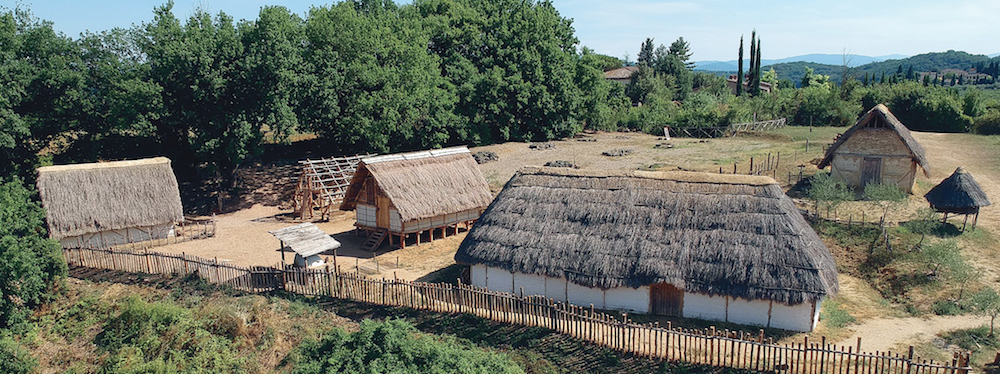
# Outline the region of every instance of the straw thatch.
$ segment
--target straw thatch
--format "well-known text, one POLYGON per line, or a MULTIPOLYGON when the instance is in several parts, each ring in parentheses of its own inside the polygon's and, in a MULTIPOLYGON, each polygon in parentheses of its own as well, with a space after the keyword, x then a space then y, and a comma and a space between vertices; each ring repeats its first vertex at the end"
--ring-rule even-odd
POLYGON ((828 149, 826 155, 817 166, 820 170, 826 167, 833 161, 834 152, 852 136, 856 132, 860 129, 875 127, 884 127, 893 130, 901 139, 909 150, 914 161, 918 163, 926 177, 930 177, 930 166, 925 155, 925 152, 921 145, 913 138, 910 132, 889 110, 884 104, 878 104, 858 120, 856 124, 843 133, 839 139, 828 149))
POLYGON ((169 159, 161 157, 141 160, 39 167, 37 184, 42 202, 46 210, 50 236, 56 239, 113 230, 168 224, 184 220, 177 181, 172 171, 169 159))
POLYGON ((973 177, 962 168, 958 167, 953 174, 934 187, 924 196, 930 204, 932 208, 941 212, 956 213, 967 213, 976 212, 981 207, 990 205, 991 203, 985 193, 980 187, 973 177))
POLYGON ((766 177, 680 172, 629 172, 589 171, 558 168, 529 167, 521 170, 511 179, 477 222, 454 256, 459 263, 495 267, 518 273, 563 277, 582 286, 608 288, 625 286, 635 288, 666 281, 688 292, 777 301, 793 305, 836 293, 838 288, 836 267, 831 254, 776 182, 766 177))
POLYGON ((346 210, 354 209, 364 180, 370 175, 374 178, 378 186, 389 199, 398 212, 403 222, 420 219, 440 216, 445 214, 486 207, 492 199, 488 184, 480 171, 476 162, 466 147, 456 147, 439 150, 380 156, 362 159, 347 191, 341 209, 346 210))

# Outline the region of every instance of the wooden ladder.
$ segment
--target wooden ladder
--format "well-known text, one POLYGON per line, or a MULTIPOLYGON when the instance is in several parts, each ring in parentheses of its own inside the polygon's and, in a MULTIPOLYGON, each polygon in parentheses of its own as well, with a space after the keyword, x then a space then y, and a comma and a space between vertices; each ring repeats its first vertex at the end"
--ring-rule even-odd
POLYGON ((374 252, 381 244, 387 236, 388 232, 385 228, 381 228, 372 233, 372 234, 362 246, 362 248, 374 252))

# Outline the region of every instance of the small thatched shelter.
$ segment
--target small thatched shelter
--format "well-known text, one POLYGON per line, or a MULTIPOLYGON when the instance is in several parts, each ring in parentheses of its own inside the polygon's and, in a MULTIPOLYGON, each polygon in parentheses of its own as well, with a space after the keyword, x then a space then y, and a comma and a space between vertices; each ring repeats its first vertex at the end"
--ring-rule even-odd
POLYGON ((414 234, 418 243, 422 233, 428 232, 432 241, 436 230, 441 230, 441 236, 447 235, 447 228, 451 227, 457 230, 459 224, 467 225, 476 220, 493 198, 488 185, 470 152, 465 146, 445 149, 370 157, 361 160, 348 188, 341 206, 342 210, 356 209, 357 228, 370 234, 365 246, 375 250, 387 234, 391 245, 395 236, 402 249, 407 235, 414 234))
POLYGON ((267 231, 280 241, 282 254, 282 263, 285 263, 284 252, 287 247, 295 253, 294 264, 299 267, 315 267, 324 265, 326 263, 319 255, 325 252, 334 251, 334 257, 336 254, 336 249, 340 247, 341 243, 330 236, 313 224, 307 222, 275 230, 267 231))
POLYGON ((837 270, 831 254, 775 180, 767 177, 686 172, 596 171, 526 166, 511 179, 470 231, 456 253, 456 261, 470 266, 470 283, 496 291, 543 295, 561 301, 604 309, 629 310, 654 314, 727 321, 809 332, 817 322, 821 300, 838 292, 837 270))
POLYGON ((882 103, 867 112, 857 123, 842 134, 839 138, 827 151, 818 168, 822 169, 829 165, 831 169, 831 176, 845 182, 850 187, 861 188, 870 183, 895 185, 908 193, 912 193, 917 167, 921 168, 926 177, 930 177, 930 167, 922 147, 912 136, 910 132, 882 103))
POLYGON ((174 236, 174 225, 184 219, 177 181, 170 166, 170 160, 164 157, 138 160, 39 167, 37 184, 42 202, 46 210, 50 236, 60 241, 64 247, 106 247, 174 236))
MULTIPOLYGON (((932 208, 939 212, 944 213, 946 221, 948 214, 962 214, 966 216, 966 222, 969 214, 975 214, 973 229, 977 222, 980 208, 991 204, 986 195, 974 178, 960 166, 953 174, 934 187, 924 196, 932 208)), ((963 232, 966 226, 963 222, 963 232)))

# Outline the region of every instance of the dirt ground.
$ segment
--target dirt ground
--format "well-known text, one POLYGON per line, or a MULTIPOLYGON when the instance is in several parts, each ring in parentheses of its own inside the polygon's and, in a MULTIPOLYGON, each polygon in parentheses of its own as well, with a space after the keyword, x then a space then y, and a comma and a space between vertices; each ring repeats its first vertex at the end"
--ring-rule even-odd
MULTIPOLYGON (((541 165, 551 161, 567 161, 582 168, 684 170, 731 173, 735 162, 739 173, 747 173, 751 157, 759 164, 770 152, 775 159, 781 154, 778 170, 772 174, 784 187, 794 182, 798 173, 812 174, 825 144, 844 129, 818 128, 786 128, 770 134, 708 140, 677 138, 668 141, 661 137, 638 133, 604 133, 584 134, 579 138, 551 142, 552 147, 532 150, 529 143, 508 143, 475 148, 471 151, 493 151, 500 160, 479 165, 495 194, 519 168, 526 165, 541 165), (624 149, 632 152, 620 157, 603 156, 602 152, 624 149), (807 138, 812 145, 806 153, 807 138)), ((278 182, 259 183, 249 190, 241 203, 251 208, 217 216, 216 237, 160 247, 155 250, 197 255, 243 266, 275 264, 282 260, 278 241, 266 231, 296 224, 284 202, 290 189, 282 184, 295 182, 283 177, 278 182)), ((336 264, 344 271, 360 271, 370 276, 419 280, 446 280, 455 274, 453 256, 465 233, 450 234, 446 238, 428 242, 426 236, 418 246, 412 241, 403 249, 390 248, 384 243, 375 254, 359 249, 364 239, 354 234, 354 212, 337 212, 326 222, 314 223, 343 244, 336 257, 336 264)), ((909 317, 879 300, 878 294, 862 281, 847 275, 841 275, 842 294, 847 295, 843 304, 859 322, 836 333, 838 344, 853 345, 860 336, 866 351, 894 349, 932 339, 935 334, 952 329, 981 326, 985 319, 974 316, 956 316, 925 318, 909 317)), ((919 177, 916 190, 908 205, 891 211, 889 220, 905 220, 917 209, 927 205, 922 194, 961 166, 973 175, 989 196, 1000 196, 1000 138, 958 134, 914 133, 914 137, 924 146, 932 167, 932 178, 919 177)), ((986 279, 1000 281, 1000 263, 991 260, 1000 256, 1000 247, 963 245, 967 257, 984 270, 986 279)), ((862 202, 855 202, 839 208, 841 218, 859 219, 864 210, 868 221, 877 221, 874 209, 862 202)), ((995 205, 982 209, 978 226, 1000 233, 1000 210, 995 205)), ((333 256, 328 252, 328 263, 333 263, 333 256)), ((951 220, 961 226, 961 218, 951 220)), ((823 326, 816 333, 825 333, 823 326)))
MULTIPOLYGON (((832 138, 833 129, 819 129, 814 133, 805 133, 803 129, 789 128, 789 134, 712 139, 695 139, 675 138, 669 141, 656 136, 639 133, 601 133, 583 134, 581 138, 549 142, 552 146, 543 150, 532 149, 529 143, 510 143, 473 148, 472 152, 485 151, 497 152, 499 160, 479 165, 495 194, 517 170, 524 165, 542 165, 550 161, 569 161, 583 168, 606 169, 643 169, 717 171, 721 167, 730 174, 735 162, 740 173, 747 173, 751 156, 758 163, 770 153, 777 160, 779 151, 783 153, 776 176, 799 171, 793 159, 801 163, 819 156, 823 149, 814 145, 807 156, 804 147, 806 139, 820 140, 832 138), (618 157, 602 156, 603 151, 630 149, 629 155, 618 157)), ((289 169, 290 161, 284 160, 272 165, 259 165, 240 174, 245 193, 229 202, 237 205, 234 212, 216 215, 216 235, 210 238, 157 247, 157 251, 193 255, 241 266, 272 266, 282 261, 280 243, 266 231, 301 223, 291 216, 289 200, 294 189, 294 170, 289 169), (268 179, 266 173, 276 174, 276 178, 268 179)), ((342 243, 336 253, 323 254, 331 266, 335 263, 344 271, 359 271, 370 276, 414 280, 452 280, 440 278, 455 275, 449 271, 455 251, 465 236, 465 231, 450 233, 446 238, 429 241, 426 233, 418 246, 412 236, 405 249, 391 248, 385 243, 373 254, 360 248, 365 240, 354 233, 354 212, 335 211, 328 221, 313 221, 316 225, 342 243)), ((290 263, 294 255, 288 252, 284 260, 290 263)))
MULTIPOLYGON (((909 206, 898 214, 907 214, 919 207, 927 206, 922 196, 927 190, 952 174, 957 167, 961 166, 973 176, 986 193, 993 199, 1000 197, 1000 146, 1000 138, 963 134, 949 134, 913 132, 914 137, 923 147, 931 165, 932 178, 918 178, 918 187, 924 187, 912 197, 909 206)), ((959 329, 979 327, 989 322, 989 318, 972 315, 946 316, 930 316, 926 318, 893 316, 891 311, 876 312, 876 307, 870 305, 849 308, 860 323, 848 328, 849 336, 835 344, 854 345, 858 337, 862 337, 862 348, 867 351, 903 350, 909 345, 931 342, 938 333, 959 329)), ((1000 281, 1000 263, 994 259, 1000 258, 1000 247, 977 245, 973 243, 962 243, 963 255, 973 264, 983 270, 983 279, 994 285, 1000 281)), ((1000 232, 1000 211, 995 204, 981 209, 978 226, 994 233, 1000 232)), ((840 275, 842 293, 860 295, 852 290, 851 281, 845 281, 845 275, 840 275)), ((963 225, 961 216, 948 219, 952 224, 963 225)), ((850 299, 863 304, 863 297, 851 297, 850 299)))

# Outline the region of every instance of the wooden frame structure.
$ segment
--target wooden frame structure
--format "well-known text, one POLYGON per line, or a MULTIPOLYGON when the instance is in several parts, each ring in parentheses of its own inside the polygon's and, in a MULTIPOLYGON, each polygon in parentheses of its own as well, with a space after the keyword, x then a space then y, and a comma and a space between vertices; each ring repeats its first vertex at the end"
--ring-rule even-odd
POLYGON ((293 202, 294 214, 298 215, 300 219, 312 218, 314 209, 321 209, 321 219, 328 218, 331 207, 336 206, 342 201, 359 162, 362 158, 374 156, 376 154, 364 154, 351 156, 313 160, 307 159, 299 162, 302 166, 302 172, 298 182, 293 202))

